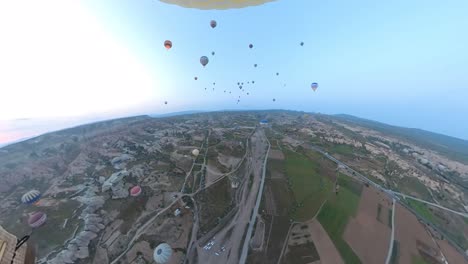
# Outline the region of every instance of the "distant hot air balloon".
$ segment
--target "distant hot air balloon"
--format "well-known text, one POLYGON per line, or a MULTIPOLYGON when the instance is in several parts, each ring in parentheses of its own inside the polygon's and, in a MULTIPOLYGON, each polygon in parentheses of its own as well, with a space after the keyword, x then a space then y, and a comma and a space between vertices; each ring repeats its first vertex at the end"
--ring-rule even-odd
POLYGON ((273 99, 274 103, 276 100, 274 97, 273 99))
POLYGON ((204 89, 207 90, 207 88, 204 89))
POLYGON ((249 44, 249 48, 252 49, 253 48, 253 44, 249 44))
POLYGON ((213 57, 215 54, 215 52, 213 50, 211 54, 212 54, 213 57))
POLYGON ((215 81, 214 83, 213 81, 213 85, 216 85, 215 81))
POLYGON ((252 84, 256 83, 254 82, 256 81, 252 81, 252 84))
POLYGON ((22 203, 27 204, 33 204, 37 202, 41 197, 41 195, 39 191, 35 190, 31 190, 24 194, 21 199, 22 203))
POLYGON ((172 248, 166 243, 162 243, 155 248, 153 255, 153 257, 156 262, 156 263, 163 264, 168 262, 172 254, 172 248))
POLYGON ((237 82, 237 85, 240 85, 240 82, 237 82))
POLYGON ((192 155, 196 157, 199 155, 199 150, 197 149, 193 149, 192 151, 192 155))
POLYGON ((318 87, 318 83, 315 82, 311 84, 311 89, 312 87, 313 91, 316 91, 318 87))
POLYGON ((217 26, 217 22, 215 20, 211 20, 210 22, 210 26, 213 28, 215 28, 217 26))
POLYGON ((254 67, 257 67, 257 64, 254 64, 254 67))
POLYGON ((130 195, 133 197, 139 196, 141 194, 142 190, 140 186, 135 186, 133 187, 132 187, 130 191, 130 195))
POLYGON ((194 77, 194 80, 198 80, 198 77, 194 77))
POLYGON ((249 95, 249 92, 247 92, 247 95, 249 95))
POLYGON ((166 106, 168 103, 167 101, 164 102, 166 106))
POLYGON ((170 40, 166 40, 164 43, 165 48, 168 50, 172 48, 172 42, 170 40))
POLYGON ((28 223, 32 228, 36 228, 42 226, 45 222, 47 218, 47 216, 45 213, 41 212, 34 212, 29 216, 28 223))
POLYGON ((301 42, 300 45, 303 46, 304 44, 304 42, 301 42))
POLYGON ((203 55, 200 59, 200 62, 204 68, 208 63, 209 61, 208 57, 204 56, 203 55))
POLYGON ((239 86, 239 89, 242 89, 242 86, 239 86))
POLYGON ((276 75, 278 76, 279 74, 277 71, 276 75))

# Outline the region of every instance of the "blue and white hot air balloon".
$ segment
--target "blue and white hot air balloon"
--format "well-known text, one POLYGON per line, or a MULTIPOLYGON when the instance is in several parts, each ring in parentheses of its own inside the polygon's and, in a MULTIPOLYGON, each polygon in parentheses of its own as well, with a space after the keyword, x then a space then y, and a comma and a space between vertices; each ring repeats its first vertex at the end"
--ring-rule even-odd
POLYGON ((163 264, 168 262, 172 254, 172 249, 170 245, 166 243, 162 243, 155 248, 153 255, 154 260, 159 264, 163 264))
POLYGON ((22 203, 27 204, 33 204, 37 202, 41 197, 41 193, 37 190, 31 190, 29 191, 23 195, 21 199, 22 203))

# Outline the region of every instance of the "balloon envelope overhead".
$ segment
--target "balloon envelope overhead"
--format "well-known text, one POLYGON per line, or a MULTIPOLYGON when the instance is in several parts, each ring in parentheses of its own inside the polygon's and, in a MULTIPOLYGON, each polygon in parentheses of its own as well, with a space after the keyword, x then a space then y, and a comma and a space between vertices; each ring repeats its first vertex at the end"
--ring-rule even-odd
POLYGON ((142 190, 140 186, 135 186, 133 187, 132 187, 130 191, 130 195, 134 197, 139 196, 141 194, 142 190))
POLYGON ((40 199, 41 195, 39 191, 37 190, 31 190, 23 195, 21 199, 22 203, 27 204, 33 204, 37 202, 40 199))
POLYGON ((41 212, 34 212, 29 216, 28 223, 31 227, 35 228, 39 227, 44 224, 47 218, 47 216, 45 213, 41 212))
POLYGON ((275 1, 273 0, 159 0, 162 2, 170 4, 173 4, 188 8, 193 8, 209 10, 210 9, 225 9, 244 8, 244 7, 260 5, 265 3, 275 1))
POLYGON ((164 43, 165 48, 168 50, 171 48, 172 48, 172 42, 170 40, 166 40, 164 43))
POLYGON ((172 254, 172 248, 166 243, 162 243, 155 248, 153 255, 153 257, 156 262, 157 263, 161 264, 166 263, 168 262, 172 254))
POLYGON ((200 62, 204 68, 208 63, 209 61, 208 57, 204 56, 203 55, 200 59, 200 62))

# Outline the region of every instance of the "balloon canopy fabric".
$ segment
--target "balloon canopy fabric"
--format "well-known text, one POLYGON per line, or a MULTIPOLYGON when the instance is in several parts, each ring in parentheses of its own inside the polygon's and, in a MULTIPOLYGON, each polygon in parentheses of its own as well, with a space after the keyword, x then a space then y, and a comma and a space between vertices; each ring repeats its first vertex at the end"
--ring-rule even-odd
POLYGON ((177 5, 188 8, 192 8, 208 10, 213 9, 228 9, 243 8, 251 6, 261 5, 266 3, 276 1, 274 0, 159 0, 165 3, 177 5))
POLYGON ((22 203, 27 204, 33 204, 37 202, 40 199, 41 195, 39 191, 35 190, 31 190, 24 194, 21 199, 22 203))
POLYGON ((156 262, 157 263, 161 264, 166 263, 168 262, 172 254, 172 248, 166 243, 162 243, 155 248, 153 255, 153 257, 156 262))
POLYGON ((209 60, 207 56, 203 56, 200 58, 200 62, 204 68, 207 64, 208 64, 209 60))
POLYGON ((142 190, 140 186, 135 186, 133 187, 132 187, 130 191, 130 195, 134 197, 139 196, 141 194, 142 190))
POLYGON ((172 42, 170 40, 166 40, 164 43, 165 48, 168 50, 171 48, 172 48, 172 42))
POLYGON ((35 228, 39 227, 44 224, 47 218, 47 216, 45 213, 41 212, 34 212, 29 216, 28 223, 31 227, 35 228))

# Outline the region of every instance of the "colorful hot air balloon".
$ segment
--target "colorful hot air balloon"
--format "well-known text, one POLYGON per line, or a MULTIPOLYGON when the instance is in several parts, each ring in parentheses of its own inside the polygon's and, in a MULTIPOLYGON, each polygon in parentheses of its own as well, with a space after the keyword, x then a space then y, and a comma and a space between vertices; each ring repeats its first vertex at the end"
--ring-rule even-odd
POLYGON ((253 44, 249 44, 249 48, 252 49, 253 48, 253 44))
POLYGON ((217 22, 215 20, 211 20, 210 22, 210 26, 213 28, 215 28, 217 26, 217 22))
POLYGON ((45 213, 41 212, 32 212, 34 213, 30 214, 28 221, 28 223, 32 228, 36 228, 39 227, 44 224, 47 218, 47 216, 45 213))
POLYGON ((311 84, 311 89, 312 87, 313 91, 316 91, 318 87, 318 83, 315 82, 311 84))
POLYGON ((159 0, 169 4, 173 4, 188 8, 194 8, 207 10, 210 9, 225 9, 242 8, 250 6, 254 6, 263 4, 274 0, 159 0))
POLYGON ((169 260, 172 254, 172 248, 166 243, 162 243, 155 248, 153 255, 154 260, 159 264, 167 263, 169 260))
POLYGON ((33 204, 37 202, 41 197, 41 195, 39 191, 37 190, 31 190, 24 194, 21 199, 22 203, 27 204, 33 204))
POLYGON ((130 195, 133 197, 139 196, 141 194, 142 190, 140 186, 135 186, 133 187, 132 187, 130 191, 130 195))
POLYGON ((164 43, 165 48, 168 50, 172 48, 172 42, 170 40, 166 40, 164 43))
POLYGON ((209 61, 208 57, 204 56, 203 55, 200 59, 200 62, 204 68, 208 63, 209 61))

